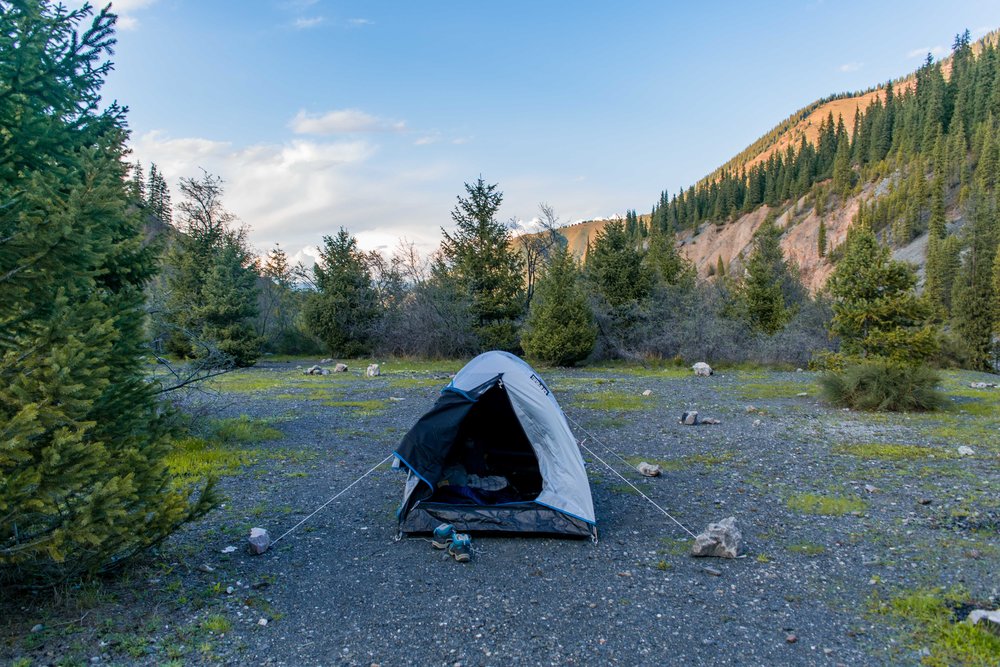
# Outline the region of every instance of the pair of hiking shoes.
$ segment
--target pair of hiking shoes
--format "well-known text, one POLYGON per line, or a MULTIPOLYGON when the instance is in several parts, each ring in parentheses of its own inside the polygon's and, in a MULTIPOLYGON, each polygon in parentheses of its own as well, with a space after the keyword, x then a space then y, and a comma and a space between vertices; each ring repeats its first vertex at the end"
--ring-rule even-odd
POLYGON ((447 549, 449 554, 458 562, 468 562, 471 558, 471 538, 466 534, 457 533, 451 524, 441 524, 434 530, 431 542, 433 547, 437 549, 447 549))

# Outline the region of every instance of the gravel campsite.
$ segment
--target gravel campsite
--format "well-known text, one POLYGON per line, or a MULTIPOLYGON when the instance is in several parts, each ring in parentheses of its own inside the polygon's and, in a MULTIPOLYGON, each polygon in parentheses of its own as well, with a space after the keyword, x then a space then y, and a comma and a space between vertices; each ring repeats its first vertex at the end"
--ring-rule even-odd
POLYGON ((313 360, 269 361, 222 376, 185 399, 184 410, 218 437, 210 448, 192 448, 190 464, 220 470, 224 504, 112 578, 33 593, 4 593, 1 609, 2 656, 12 664, 551 665, 580 664, 914 664, 948 655, 919 610, 941 605, 958 620, 974 608, 995 609, 1000 598, 1000 430, 1000 388, 969 386, 992 376, 961 372, 945 374, 948 410, 927 414, 856 413, 827 407, 819 400, 815 373, 722 369, 700 378, 689 369, 620 366, 540 370, 586 447, 616 468, 627 483, 585 451, 600 540, 473 535, 471 563, 458 563, 420 536, 396 539, 396 518, 405 474, 384 464, 259 556, 246 552, 249 529, 263 527, 276 539, 388 456, 461 363, 384 362, 380 377, 365 377, 365 362, 348 362, 347 372, 305 376, 313 360), (731 515, 743 535, 739 559, 691 558, 692 537, 636 492, 630 482, 694 533, 731 515), (683 425, 678 419, 690 409, 721 424, 683 425), (659 463, 662 476, 644 478, 626 464, 659 463))

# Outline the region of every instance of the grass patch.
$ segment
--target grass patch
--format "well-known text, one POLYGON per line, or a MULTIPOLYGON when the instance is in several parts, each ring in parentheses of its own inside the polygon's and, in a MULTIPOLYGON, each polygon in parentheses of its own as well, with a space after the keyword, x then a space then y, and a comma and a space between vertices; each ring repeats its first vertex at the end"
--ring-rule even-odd
POLYGON ((826 550, 824 546, 814 543, 804 542, 793 544, 788 546, 787 549, 791 553, 813 557, 823 554, 826 550))
POLYGON ((213 614, 206 618, 201 624, 201 628, 206 631, 222 634, 229 631, 232 627, 232 623, 226 617, 219 614, 213 614))
POLYGON ((206 382, 208 386, 219 391, 225 392, 248 393, 271 390, 289 382, 290 378, 289 373, 279 372, 266 372, 250 369, 233 371, 217 376, 206 382))
POLYGON ((259 452, 255 450, 230 447, 216 441, 198 437, 186 437, 175 441, 173 450, 165 459, 167 466, 183 482, 212 477, 218 477, 234 474, 245 466, 255 463, 259 457, 259 452))
POLYGON ((658 465, 665 471, 678 471, 690 468, 697 465, 709 466, 722 464, 731 460, 736 456, 732 451, 725 451, 715 454, 694 454, 668 460, 637 456, 624 457, 631 466, 636 467, 642 462, 658 465))
POLYGON ((620 412, 644 410, 653 405, 652 397, 646 397, 638 393, 628 393, 610 390, 597 392, 582 392, 573 397, 571 404, 575 407, 600 411, 616 411, 620 412))
POLYGON ((789 509, 805 514, 832 516, 841 516, 849 513, 863 511, 867 506, 861 499, 832 495, 827 496, 813 493, 799 493, 791 496, 786 500, 786 504, 789 509))
POLYGON ((216 437, 223 442, 245 444, 276 440, 283 437, 283 433, 271 425, 275 420, 250 418, 247 414, 236 418, 213 420, 212 429, 216 437))
POLYGON ((853 456, 865 459, 873 459, 893 461, 912 460, 917 460, 929 458, 951 458, 955 456, 954 452, 937 448, 925 446, 881 443, 866 443, 848 444, 844 443, 834 446, 833 453, 853 456))
POLYGON ((929 653, 922 658, 922 664, 934 667, 946 667, 954 665, 977 665, 987 666, 1000 664, 1000 637, 991 634, 980 626, 974 626, 957 617, 955 610, 964 610, 971 606, 968 592, 958 588, 947 591, 937 588, 919 590, 901 594, 886 602, 875 600, 875 611, 895 618, 903 622, 909 632, 909 645, 915 649, 926 648, 929 653))
POLYGON ((385 411, 387 405, 387 401, 376 399, 371 399, 367 400, 354 400, 324 401, 323 405, 330 407, 334 407, 351 408, 358 416, 374 416, 380 414, 385 411))
POLYGON ((621 484, 610 487, 610 491, 615 494, 625 494, 640 495, 633 487, 626 484, 621 484))
POLYGON ((443 388, 450 383, 450 378, 431 377, 383 376, 388 382, 389 388, 398 389, 443 388))

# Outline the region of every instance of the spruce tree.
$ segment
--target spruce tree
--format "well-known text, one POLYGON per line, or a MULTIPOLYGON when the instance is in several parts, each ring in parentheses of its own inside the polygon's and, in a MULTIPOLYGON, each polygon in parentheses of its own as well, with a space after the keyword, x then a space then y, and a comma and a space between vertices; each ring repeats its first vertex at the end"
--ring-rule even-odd
POLYGON ((626 234, 622 220, 611 220, 595 236, 586 258, 585 274, 594 292, 613 308, 637 304, 649 296, 652 286, 651 270, 643 263, 643 255, 626 234))
POLYGON ((670 228, 662 229, 654 225, 650 231, 649 247, 645 255, 645 261, 651 269, 657 283, 670 286, 677 285, 689 287, 694 285, 696 277, 696 272, 692 263, 681 254, 677 247, 675 235, 670 228))
POLYGON ((314 267, 315 292, 309 296, 304 307, 303 316, 308 330, 322 341, 331 355, 339 357, 361 356, 370 352, 372 344, 372 327, 379 314, 377 297, 364 255, 357 247, 356 239, 343 228, 334 236, 324 236, 319 260, 314 267))
POLYGON ((593 313, 580 283, 580 274, 573 256, 565 246, 558 246, 554 252, 544 275, 538 284, 535 297, 532 302, 521 337, 521 342, 527 357, 542 363, 559 366, 569 366, 586 358, 593 350, 597 333, 593 313))
POLYGON ((979 370, 991 370, 993 319, 993 295, 992 274, 994 261, 997 250, 998 226, 995 194, 976 187, 970 197, 967 210, 967 222, 964 231, 965 251, 961 261, 961 266, 953 285, 952 308, 953 324, 968 348, 972 367, 979 370))
POLYGON ((915 295, 916 276, 911 266, 891 259, 889 248, 880 244, 872 231, 863 221, 858 221, 849 230, 843 258, 839 261, 828 283, 833 302, 833 318, 830 328, 831 334, 841 337, 841 350, 850 357, 878 357, 905 364, 919 364, 936 352, 937 336, 935 329, 928 323, 930 313, 926 303, 915 295))
POLYGON ((746 264, 746 276, 740 285, 738 292, 741 311, 752 330, 771 335, 782 329, 793 314, 794 300, 803 289, 796 287, 797 279, 792 272, 780 246, 781 231, 776 225, 773 216, 768 216, 756 232, 753 248, 746 264))
POLYGON ((100 89, 111 64, 105 60, 113 46, 115 17, 104 9, 93 18, 89 7, 71 11, 42 2, 1 2, 0 7, 0 165, 0 189, 5 195, 0 215, 0 470, 0 585, 49 585, 80 574, 107 569, 164 538, 182 523, 208 510, 215 498, 210 491, 193 500, 190 489, 179 486, 163 461, 172 448, 168 415, 155 399, 156 385, 146 382, 143 286, 155 272, 155 256, 144 244, 140 223, 128 196, 124 111, 114 105, 100 112, 100 89))
POLYGON ((825 257, 827 252, 827 245, 828 241, 827 236, 827 230, 824 218, 820 218, 817 235, 817 253, 819 257, 825 257))
POLYGON ((473 315, 477 321, 476 332, 487 349, 516 350, 518 321, 523 314, 524 306, 523 262, 518 252, 512 247, 510 230, 495 217, 504 198, 496 184, 486 184, 480 177, 473 185, 465 183, 466 197, 459 196, 451 215, 456 227, 450 232, 442 228, 443 239, 441 249, 448 269, 460 287, 469 296, 473 315))

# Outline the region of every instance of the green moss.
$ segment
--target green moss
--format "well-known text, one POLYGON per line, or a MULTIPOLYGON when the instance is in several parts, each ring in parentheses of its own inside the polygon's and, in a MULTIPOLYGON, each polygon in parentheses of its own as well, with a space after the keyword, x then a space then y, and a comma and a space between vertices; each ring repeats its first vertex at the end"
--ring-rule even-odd
POLYGON ((866 508, 866 504, 860 499, 834 495, 823 495, 812 493, 800 493, 791 495, 785 502, 789 509, 805 514, 832 516, 839 516, 854 512, 860 512, 866 508))
POLYGON ((389 376, 385 378, 390 388, 398 389, 443 388, 449 384, 450 378, 432 377, 389 376))
POLYGON ((991 634, 981 627, 975 626, 956 618, 953 610, 969 603, 969 595, 964 589, 957 588, 946 591, 938 588, 901 593, 886 603, 875 598, 874 608, 877 613, 886 614, 903 622, 909 634, 908 644, 914 649, 926 648, 929 653, 922 659, 922 664, 934 667, 945 667, 954 665, 989 666, 1000 664, 1000 637, 991 634))
POLYGON ((387 402, 383 400, 373 399, 368 400, 354 400, 324 401, 323 405, 331 407, 351 408, 358 416, 372 416, 380 414, 386 409, 387 402))
POLYGON ((794 398, 801 393, 808 393, 811 397, 815 392, 813 385, 796 382, 776 381, 771 382, 763 382, 741 383, 737 385, 736 392, 741 398, 758 400, 769 399, 794 398))
POLYGON ((787 550, 792 553, 813 557, 825 553, 825 547, 814 543, 805 542, 788 545, 787 550))
POLYGON ((176 441, 174 449, 165 459, 166 464, 182 483, 194 480, 235 474, 241 468, 256 462, 260 454, 257 450, 235 448, 216 441, 197 437, 187 437, 176 441))
POLYGON ((214 420, 211 427, 216 437, 223 442, 245 444, 276 440, 283 437, 283 433, 271 425, 275 420, 261 419, 254 419, 246 415, 234 418, 214 420))
POLYGON ((940 448, 912 445, 880 443, 866 443, 848 444, 844 443, 833 447, 833 452, 838 454, 849 455, 865 459, 875 459, 892 461, 925 459, 933 457, 938 458, 948 458, 956 456, 954 452, 940 448))
POLYGON ((208 386, 221 392, 236 392, 247 393, 271 390, 288 382, 290 373, 286 372, 267 372, 251 369, 244 369, 236 371, 229 372, 211 379, 207 382, 208 386))
POLYGON ((658 465, 665 471, 678 471, 687 469, 697 465, 706 466, 718 465, 732 460, 736 456, 730 450, 717 453, 710 453, 686 455, 675 459, 660 459, 638 456, 624 457, 631 466, 636 467, 642 462, 658 465))
POLYGON ((653 407, 654 403, 651 397, 642 396, 639 392, 631 393, 611 390, 594 392, 582 392, 573 397, 571 404, 575 407, 591 410, 624 412, 629 411, 637 411, 653 407))
POLYGON ((201 624, 201 628, 206 631, 218 633, 224 633, 229 631, 232 627, 232 623, 225 617, 219 614, 213 614, 206 618, 201 624))

